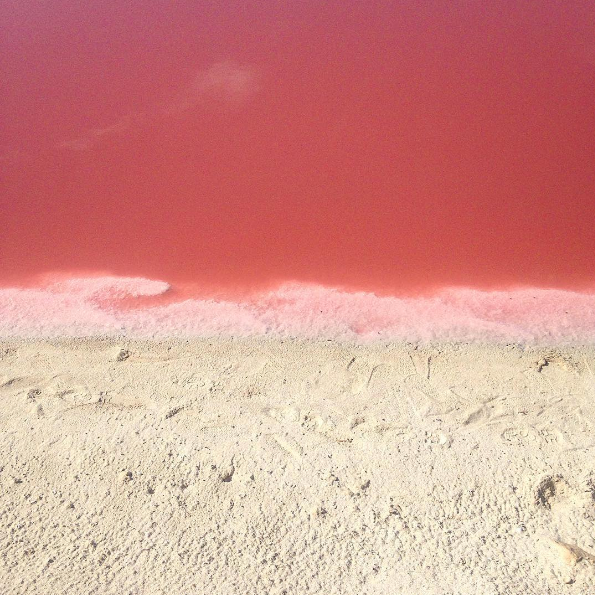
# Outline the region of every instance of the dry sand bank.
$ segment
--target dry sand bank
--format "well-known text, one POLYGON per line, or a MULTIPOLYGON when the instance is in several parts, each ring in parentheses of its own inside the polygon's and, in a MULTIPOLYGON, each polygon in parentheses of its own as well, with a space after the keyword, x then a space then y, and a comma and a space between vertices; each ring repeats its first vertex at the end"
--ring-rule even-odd
POLYGON ((595 347, 535 348, 462 344, 367 346, 319 342, 245 339, 174 342, 78 340, 60 341, 4 341, 0 347, 0 396, 2 403, 0 445, 1 593, 152 594, 344 594, 429 593, 434 594, 595 593, 595 347))

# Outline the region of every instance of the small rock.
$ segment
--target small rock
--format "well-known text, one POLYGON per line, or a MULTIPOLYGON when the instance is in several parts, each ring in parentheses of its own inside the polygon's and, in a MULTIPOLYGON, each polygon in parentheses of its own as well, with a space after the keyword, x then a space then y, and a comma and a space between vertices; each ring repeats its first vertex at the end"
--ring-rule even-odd
POLYGON ((130 351, 129 351, 125 349, 120 349, 120 350, 116 357, 116 361, 120 362, 124 361, 130 357, 130 351))
POLYGON ((450 439, 446 434, 442 433, 439 434, 439 439, 438 441, 440 445, 446 446, 450 446, 450 439))
POLYGON ((41 395, 41 390, 36 388, 32 389, 30 389, 27 394, 27 400, 30 401, 35 401, 35 399, 41 395))
POLYGON ((118 478, 120 482, 125 483, 132 481, 133 477, 133 473, 130 471, 123 471, 119 473, 118 478))
POLYGON ((234 473, 235 473, 235 467, 231 466, 220 474, 220 478, 222 482, 226 482, 227 483, 232 481, 234 473))

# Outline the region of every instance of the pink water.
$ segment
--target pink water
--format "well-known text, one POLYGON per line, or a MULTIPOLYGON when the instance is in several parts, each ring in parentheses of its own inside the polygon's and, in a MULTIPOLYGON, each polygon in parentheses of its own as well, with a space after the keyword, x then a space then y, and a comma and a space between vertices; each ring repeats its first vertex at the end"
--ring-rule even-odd
POLYGON ((595 335, 595 4, 577 0, 522 3, 512 1, 342 2, 126 2, 110 0, 95 6, 69 0, 41 3, 23 0, 3 3, 0 47, 2 132, 0 218, 0 334, 285 334, 333 337, 430 338, 434 337, 589 340, 595 335))

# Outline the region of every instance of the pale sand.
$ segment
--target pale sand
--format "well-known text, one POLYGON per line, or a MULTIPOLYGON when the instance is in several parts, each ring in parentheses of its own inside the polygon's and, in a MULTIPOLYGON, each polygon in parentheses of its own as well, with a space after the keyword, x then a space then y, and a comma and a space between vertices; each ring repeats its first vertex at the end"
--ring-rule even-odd
POLYGON ((420 594, 595 593, 595 347, 535 348, 459 345, 360 346, 321 342, 246 339, 178 342, 56 341, 7 341, 0 346, 1 500, 0 593, 56 594, 420 594))

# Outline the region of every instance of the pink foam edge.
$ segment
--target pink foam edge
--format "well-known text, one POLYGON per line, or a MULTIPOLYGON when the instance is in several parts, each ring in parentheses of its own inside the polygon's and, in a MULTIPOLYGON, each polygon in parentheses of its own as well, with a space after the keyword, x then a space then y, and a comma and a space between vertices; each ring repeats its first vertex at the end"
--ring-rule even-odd
POLYGON ((247 337, 251 336, 290 337, 362 342, 381 341, 463 341, 541 343, 592 343, 595 339, 595 294, 548 289, 528 288, 503 291, 484 291, 462 288, 448 288, 426 297, 382 297, 368 292, 349 292, 319 285, 290 283, 236 301, 194 297, 178 301, 158 300, 171 289, 167 282, 138 278, 106 276, 55 280, 36 287, 12 287, 0 289, 0 338, 112 337, 123 336, 135 338, 247 337), (149 305, 142 301, 152 297, 158 299, 149 305))

